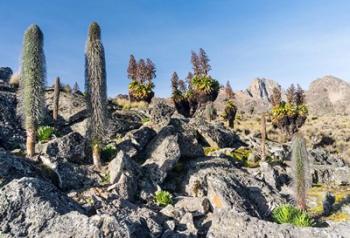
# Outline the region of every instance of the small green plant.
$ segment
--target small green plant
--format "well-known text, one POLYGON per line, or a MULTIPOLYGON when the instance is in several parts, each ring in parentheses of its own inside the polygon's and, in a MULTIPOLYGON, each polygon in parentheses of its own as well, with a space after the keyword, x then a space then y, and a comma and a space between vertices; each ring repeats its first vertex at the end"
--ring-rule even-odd
POLYGON ((150 120, 150 118, 148 117, 142 117, 141 120, 142 124, 148 123, 150 120))
POLYGON ((153 83, 152 82, 148 82, 142 83, 138 81, 135 80, 131 82, 128 87, 129 89, 130 97, 132 100, 133 101, 137 101, 137 102, 141 101, 150 102, 154 95, 153 88, 155 87, 153 83))
POLYGON ((245 148, 242 147, 237 149, 232 152, 226 154, 226 155, 231 157, 235 159, 236 160, 241 162, 242 166, 250 168, 255 168, 259 166, 258 162, 249 161, 248 159, 252 151, 246 148, 245 148))
POLYGON ((106 145, 103 149, 102 147, 101 156, 102 160, 107 161, 109 161, 115 157, 117 153, 117 149, 115 145, 113 144, 110 144, 106 145))
POLYGON ((107 185, 110 183, 110 174, 108 173, 102 173, 100 185, 101 184, 102 186, 107 185))
POLYGON ((273 220, 277 223, 282 224, 286 223, 295 225, 301 227, 306 227, 313 226, 314 222, 313 221, 307 213, 294 207, 293 205, 289 204, 284 204, 279 206, 272 211, 272 216, 273 220))
POLYGON ((47 126, 43 126, 39 127, 37 132, 38 136, 38 140, 42 142, 45 141, 47 141, 52 138, 52 137, 55 133, 55 129, 53 127, 47 126))
POLYGON ((169 204, 172 204, 172 195, 167 191, 159 190, 161 191, 157 191, 155 194, 154 200, 157 205, 161 206, 165 206, 169 204))

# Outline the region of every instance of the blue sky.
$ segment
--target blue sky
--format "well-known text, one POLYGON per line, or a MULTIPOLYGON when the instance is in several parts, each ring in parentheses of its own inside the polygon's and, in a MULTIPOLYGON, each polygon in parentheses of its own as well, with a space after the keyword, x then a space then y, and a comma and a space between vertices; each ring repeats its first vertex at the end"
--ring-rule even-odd
POLYGON ((287 0, 283 1, 257 0, 121 0, 62 0, 58 1, 38 0, 25 1, 21 0, 0 0, 0 66, 9 66, 16 71, 19 66, 23 33, 30 24, 35 23, 42 28, 45 38, 45 50, 47 65, 48 84, 52 84, 54 77, 60 76, 63 82, 73 84, 76 80, 82 89, 84 85, 84 48, 89 22, 97 21, 102 29, 102 38, 106 52, 108 95, 112 96, 127 92, 128 79, 125 74, 130 53, 138 57, 152 58, 157 67, 156 94, 160 96, 170 95, 170 76, 173 71, 177 71, 180 77, 185 77, 191 69, 190 60, 190 52, 201 47, 206 50, 211 60, 212 70, 210 74, 224 84, 228 79, 234 89, 245 89, 255 77, 264 77, 276 80, 285 87, 291 83, 300 83, 305 89, 313 79, 331 74, 346 80, 350 80, 350 1, 340 0, 287 0))

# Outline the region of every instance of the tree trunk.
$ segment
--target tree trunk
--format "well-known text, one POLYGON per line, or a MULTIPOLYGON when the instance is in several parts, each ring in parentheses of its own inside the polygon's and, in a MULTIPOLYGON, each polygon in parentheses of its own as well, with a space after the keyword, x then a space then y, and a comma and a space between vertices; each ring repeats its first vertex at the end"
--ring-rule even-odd
POLYGON ((229 127, 233 129, 234 129, 234 120, 235 119, 231 118, 227 121, 229 122, 229 127))
POLYGON ((266 140, 266 121, 265 114, 263 114, 261 120, 261 159, 263 162, 266 158, 266 144, 265 146, 266 140))
POLYGON ((94 144, 92 148, 93 163, 96 168, 96 169, 100 170, 101 169, 101 165, 100 150, 100 146, 98 144, 94 144))
POLYGON ((26 143, 27 155, 30 157, 34 156, 35 152, 35 148, 36 134, 36 130, 31 128, 29 129, 27 129, 27 139, 26 143))

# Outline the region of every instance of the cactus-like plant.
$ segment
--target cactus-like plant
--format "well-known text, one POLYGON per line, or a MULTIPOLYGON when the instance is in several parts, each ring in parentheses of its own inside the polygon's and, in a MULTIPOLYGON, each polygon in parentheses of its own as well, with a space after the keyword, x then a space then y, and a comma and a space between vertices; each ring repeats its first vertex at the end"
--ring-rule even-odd
POLYGON ((265 160, 266 158, 266 140, 267 136, 266 129, 266 120, 265 113, 263 113, 261 119, 261 160, 265 160))
POLYGON ((294 193, 295 201, 300 210, 306 210, 306 193, 311 181, 309 168, 309 164, 308 153, 306 147, 305 140, 301 134, 297 133, 293 138, 292 149, 292 161, 293 177, 294 193))
POLYGON ((101 147, 107 124, 107 103, 105 58, 104 49, 101 40, 101 31, 99 25, 94 21, 89 27, 88 37, 86 45, 85 56, 85 74, 86 94, 87 108, 91 116, 88 128, 88 134, 91 141, 92 147, 93 162, 97 169, 101 169, 101 147))
POLYGON ((58 116, 59 103, 60 91, 60 79, 58 76, 55 81, 54 90, 54 102, 53 115, 53 119, 56 123, 58 116))
POLYGON ((214 107, 213 102, 208 102, 206 106, 206 116, 209 122, 210 121, 211 121, 215 119, 216 115, 216 111, 214 107))
POLYGON ((44 95, 46 71, 45 58, 43 47, 43 34, 38 25, 31 25, 26 31, 24 37, 22 56, 21 75, 20 87, 21 91, 21 103, 24 125, 27 135, 26 148, 27 146, 27 155, 31 157, 34 155, 35 151, 36 133, 38 125, 43 117, 44 107, 44 95))

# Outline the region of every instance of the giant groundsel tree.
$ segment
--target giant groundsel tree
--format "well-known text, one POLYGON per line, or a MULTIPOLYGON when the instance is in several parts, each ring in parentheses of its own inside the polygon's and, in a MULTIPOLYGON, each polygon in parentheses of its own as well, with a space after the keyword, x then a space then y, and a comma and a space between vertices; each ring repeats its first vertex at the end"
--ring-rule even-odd
POLYGON ((101 158, 100 160, 101 146, 105 134, 107 123, 107 106, 106 77, 105 58, 104 49, 101 40, 101 33, 100 26, 94 21, 89 28, 88 36, 85 53, 85 74, 86 94, 87 108, 90 114, 90 122, 88 128, 88 133, 92 148, 93 161, 95 166, 99 169, 101 166, 101 158))
POLYGON ((27 155, 31 157, 34 155, 35 151, 36 133, 38 125, 43 117, 44 107, 44 96, 46 72, 45 57, 43 47, 43 34, 38 25, 31 25, 26 31, 24 37, 22 57, 20 89, 21 95, 21 106, 24 124, 27 135, 27 143, 26 141, 27 155))

